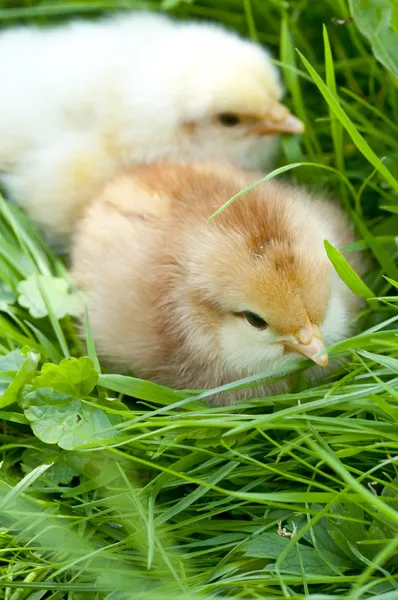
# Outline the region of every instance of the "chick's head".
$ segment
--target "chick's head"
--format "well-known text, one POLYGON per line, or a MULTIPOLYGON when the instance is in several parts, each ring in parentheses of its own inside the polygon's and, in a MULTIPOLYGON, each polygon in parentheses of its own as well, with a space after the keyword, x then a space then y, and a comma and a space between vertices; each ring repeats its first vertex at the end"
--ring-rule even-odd
POLYGON ((185 138, 187 154, 204 157, 214 156, 218 159, 230 160, 246 168, 254 169, 262 167, 271 160, 277 148, 278 136, 283 133, 301 133, 304 129, 303 125, 281 102, 284 91, 277 68, 273 65, 270 54, 258 45, 242 39, 227 31, 208 26, 191 25, 182 31, 187 40, 184 49, 185 62, 183 74, 178 73, 180 90, 182 133, 185 138))
POLYGON ((315 218, 310 203, 292 201, 292 191, 286 192, 283 187, 270 185, 265 195, 259 191, 251 192, 224 211, 213 221, 194 226, 188 223, 179 241, 182 249, 177 258, 178 266, 173 292, 177 318, 170 323, 174 336, 179 330, 178 344, 187 345, 189 355, 204 366, 207 364, 215 375, 214 385, 223 380, 232 380, 287 365, 303 355, 323 367, 328 363, 327 355, 322 353, 324 347, 346 335, 349 316, 343 289, 326 255, 323 244, 325 238, 331 239, 331 231, 325 231, 320 218, 315 218))

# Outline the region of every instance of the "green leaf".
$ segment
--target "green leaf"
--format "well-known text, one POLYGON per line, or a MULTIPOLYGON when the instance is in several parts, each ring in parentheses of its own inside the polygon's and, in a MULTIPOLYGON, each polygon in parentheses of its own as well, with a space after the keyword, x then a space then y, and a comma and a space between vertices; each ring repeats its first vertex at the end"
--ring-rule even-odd
POLYGON ((391 372, 398 375, 398 360, 392 357, 373 353, 374 352, 370 352, 363 350, 359 350, 358 354, 375 362, 387 368, 391 372))
POLYGON ((21 405, 35 435, 44 442, 50 444, 58 444, 62 449, 72 450, 80 446, 96 441, 113 438, 118 435, 117 430, 113 429, 116 419, 109 417, 101 408, 93 406, 70 394, 64 394, 48 388, 42 388, 26 392, 21 401, 21 405))
MULTIPOLYGON (((331 172, 340 177, 350 191, 354 198, 356 195, 355 189, 346 176, 337 169, 330 166, 314 162, 299 162, 281 166, 268 173, 257 181, 246 188, 241 190, 229 199, 209 217, 208 221, 210 222, 220 214, 241 196, 254 189, 263 183, 274 178, 275 177, 291 170, 301 167, 319 168, 319 169, 331 172)), ((397 183, 397 191, 398 189, 398 181, 397 183)))
MULTIPOLYGON (((29 488, 36 480, 40 478, 43 473, 50 468, 51 464, 44 464, 37 467, 31 471, 21 480, 12 488, 5 494, 0 494, 0 512, 7 511, 10 506, 15 505, 15 500, 29 488)), ((4 483, 5 482, 1 481, 2 487, 4 490, 4 483)))
MULTIPOLYGON (((295 113, 304 123, 308 123, 307 109, 300 86, 299 77, 296 67, 296 56, 286 13, 281 23, 280 42, 280 55, 284 79, 291 95, 295 113)), ((303 143, 306 147, 308 155, 311 159, 315 159, 316 152, 320 150, 317 146, 317 142, 314 129, 306 127, 305 135, 301 136, 303 143)), ((297 144, 295 153, 300 161, 301 155, 298 136, 291 136, 283 141, 285 145, 297 144)), ((296 162, 296 160, 289 160, 289 162, 296 162)))
POLYGON ((328 347, 326 351, 329 355, 340 354, 352 349, 356 350, 368 347, 375 348, 378 342, 382 344, 386 342, 391 342, 394 346, 398 345, 398 330, 384 330, 382 331, 360 334, 334 344, 328 347))
POLYGON ((17 372, 22 365, 26 358, 19 349, 18 349, 0 357, 0 371, 7 372, 13 372, 13 371, 17 372))
MULTIPOLYGON (((95 401, 98 405, 110 410, 111 411, 129 411, 129 407, 119 399, 114 397, 108 397, 105 391, 100 391, 95 401)), ((108 412, 110 411, 105 411, 108 412)))
POLYGON ((88 356, 90 357, 98 373, 101 373, 101 368, 99 360, 96 352, 95 343, 92 334, 87 307, 85 305, 85 336, 88 356))
POLYGON ((9 421, 13 423, 24 424, 28 425, 29 423, 25 416, 22 413, 5 411, 1 410, 0 413, 0 419, 2 420, 9 421))
POLYGON ((180 5, 184 3, 187 4, 193 4, 191 3, 195 0, 163 0, 161 4, 161 8, 164 10, 169 10, 177 8, 180 5))
POLYGON ((28 309, 32 317, 37 318, 41 318, 49 315, 48 307, 42 293, 41 288, 45 290, 46 295, 56 317, 60 319, 68 315, 73 316, 77 316, 81 315, 84 309, 83 299, 84 297, 81 291, 71 291, 68 283, 65 279, 48 275, 31 275, 25 280, 20 282, 17 287, 19 304, 28 309))
MULTIPOLYGON (((346 558, 345 553, 341 551, 339 547, 334 543, 330 536, 330 531, 331 527, 326 517, 322 517, 312 528, 316 541, 316 548, 323 550, 328 550, 341 557, 346 558)), ((314 504, 311 508, 315 514, 322 510, 322 506, 314 504)), ((304 537, 311 545, 312 543, 312 537, 310 531, 307 531, 304 537)), ((307 519, 303 517, 303 525, 307 523, 307 519)))
POLYGON ((396 77, 398 77, 398 36, 392 25, 392 14, 393 2, 390 0, 349 0, 350 10, 356 25, 362 34, 367 38, 371 45, 373 53, 377 60, 382 64, 396 77))
MULTIPOLYGON (((343 137, 343 129, 341 123, 335 117, 330 106, 329 111, 331 122, 330 124, 334 148, 337 168, 343 172, 345 171, 344 164, 343 137)), ((329 89, 335 98, 338 98, 337 93, 335 73, 333 58, 332 52, 326 27, 323 25, 323 37, 325 52, 325 60, 326 82, 329 89)), ((343 194, 346 188, 342 187, 343 194)))
MULTIPOLYGON (((24 360, 12 381, 3 394, 0 399, 0 408, 3 408, 17 401, 17 396, 19 392, 35 375, 40 356, 33 352, 29 352, 27 356, 24 360)), ((17 357, 13 357, 14 360, 17 357)))
POLYGON ((365 284, 339 251, 326 240, 325 240, 324 244, 327 255, 337 273, 351 290, 355 294, 366 299, 375 297, 375 294, 365 284))
POLYGON ((398 289, 398 282, 393 279, 386 276, 383 277, 393 286, 398 289))
POLYGON ((98 373, 94 367, 92 360, 86 356, 79 358, 67 358, 61 361, 59 365, 48 363, 43 365, 40 375, 36 377, 33 382, 34 388, 51 388, 59 392, 80 397, 88 396, 92 391, 96 385, 98 380, 98 373))
POLYGON ((27 326, 31 329, 40 343, 42 348, 41 355, 43 360, 50 360, 55 363, 57 363, 62 359, 62 355, 56 348, 47 335, 46 335, 39 329, 29 322, 26 322, 27 326))
POLYGON ((392 213, 397 214, 398 214, 398 206, 390 205, 380 205, 380 209, 385 210, 392 213))
POLYGON ((298 52, 304 64, 328 105, 347 131, 356 147, 377 170, 391 186, 396 191, 398 191, 398 182, 382 161, 372 149, 343 109, 338 100, 328 88, 316 71, 302 53, 298 52))
POLYGON ((369 246, 382 268, 385 274, 398 278, 398 269, 395 260, 394 255, 389 252, 383 245, 379 243, 371 233, 363 220, 354 213, 352 213, 352 217, 359 231, 369 246))
POLYGON ((394 500, 395 501, 388 503, 396 509, 394 510, 398 510, 398 476, 397 476, 387 485, 383 488, 381 495, 382 496, 387 498, 394 499, 394 500))
POLYGON ((214 546, 219 547, 226 544, 236 541, 238 542, 246 537, 246 533, 242 532, 236 533, 227 533, 210 537, 203 540, 197 541, 192 542, 185 545, 185 548, 193 548, 210 546, 214 546))
POLYGON ((361 554, 365 553, 369 554, 366 546, 362 546, 360 550, 358 544, 367 538, 367 531, 364 522, 364 511, 361 506, 351 503, 346 503, 342 504, 338 503, 331 507, 330 512, 335 515, 335 518, 328 518, 329 534, 332 539, 344 554, 356 564, 362 563, 355 551, 357 548, 361 554))
POLYGON ((10 305, 15 303, 16 298, 15 294, 11 291, 7 291, 3 290, 0 286, 0 311, 8 312, 9 308, 10 305))
POLYGON ((189 393, 184 391, 174 390, 161 386, 152 382, 128 376, 109 374, 99 376, 98 382, 100 386, 106 389, 142 400, 151 401, 163 404, 171 404, 183 399, 189 397, 189 393))
POLYGON ((43 476, 42 479, 46 486, 50 485, 54 486, 59 484, 68 485, 74 477, 79 476, 84 468, 84 464, 90 459, 83 454, 79 454, 60 449, 56 446, 37 442, 34 448, 28 448, 22 455, 22 459, 21 468, 24 473, 29 473, 44 463, 48 464, 49 462, 53 463, 43 476))
MULTIPOLYGON (((315 548, 304 545, 299 542, 291 548, 280 564, 280 569, 285 572, 297 574, 301 575, 301 571, 300 556, 306 574, 327 575, 334 575, 335 571, 326 563, 328 561, 342 571, 347 570, 353 565, 345 558, 328 550, 323 549, 319 553, 315 548)), ((264 558, 277 560, 290 542, 289 538, 280 536, 275 532, 265 532, 247 543, 244 547, 246 551, 246 556, 257 558, 264 558)), ((276 570, 273 564, 267 566, 267 570, 276 570)))

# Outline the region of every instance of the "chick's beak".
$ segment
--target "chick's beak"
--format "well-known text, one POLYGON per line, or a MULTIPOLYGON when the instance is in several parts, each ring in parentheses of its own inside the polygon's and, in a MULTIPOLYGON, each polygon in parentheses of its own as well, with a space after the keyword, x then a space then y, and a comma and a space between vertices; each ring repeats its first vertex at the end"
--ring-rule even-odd
POLYGON ((310 325, 300 329, 300 331, 288 341, 284 342, 285 347, 300 353, 314 361, 318 366, 326 367, 328 363, 328 358, 327 354, 316 355, 326 348, 325 347, 322 339, 322 335, 319 329, 316 325, 310 325))
POLYGON ((291 114, 291 113, 286 107, 279 103, 275 103, 264 117, 256 124, 252 130, 253 133, 257 135, 266 135, 286 133, 302 133, 304 130, 304 124, 297 118, 291 114))

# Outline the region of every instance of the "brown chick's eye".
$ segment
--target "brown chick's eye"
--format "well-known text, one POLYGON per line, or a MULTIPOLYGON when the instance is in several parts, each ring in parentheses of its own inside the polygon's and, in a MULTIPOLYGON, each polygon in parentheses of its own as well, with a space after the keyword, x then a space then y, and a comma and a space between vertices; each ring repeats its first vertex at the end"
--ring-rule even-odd
POLYGON ((254 327, 258 329, 266 329, 268 326, 267 322, 258 315, 249 311, 247 311, 243 313, 243 314, 247 321, 254 327))
POLYGON ((219 122, 223 125, 228 127, 232 127, 237 125, 241 122, 239 116, 233 113, 221 113, 218 117, 219 122))

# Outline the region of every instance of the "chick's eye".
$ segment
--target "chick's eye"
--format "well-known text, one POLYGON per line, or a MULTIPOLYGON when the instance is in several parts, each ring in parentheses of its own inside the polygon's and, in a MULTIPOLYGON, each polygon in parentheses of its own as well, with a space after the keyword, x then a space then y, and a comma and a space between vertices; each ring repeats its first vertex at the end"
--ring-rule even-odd
POLYGON ((254 327, 258 329, 266 329, 268 326, 267 322, 261 317, 255 313, 248 311, 247 311, 243 313, 243 315, 250 324, 254 327))
POLYGON ((233 113, 222 113, 218 115, 218 119, 221 124, 228 127, 232 127, 237 125, 240 123, 240 119, 238 115, 233 113))

